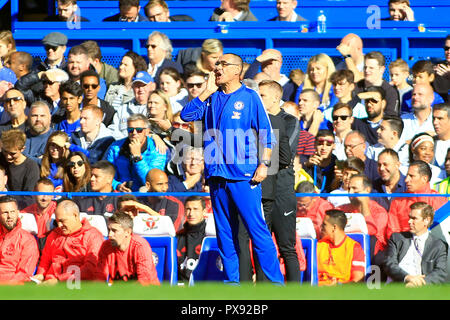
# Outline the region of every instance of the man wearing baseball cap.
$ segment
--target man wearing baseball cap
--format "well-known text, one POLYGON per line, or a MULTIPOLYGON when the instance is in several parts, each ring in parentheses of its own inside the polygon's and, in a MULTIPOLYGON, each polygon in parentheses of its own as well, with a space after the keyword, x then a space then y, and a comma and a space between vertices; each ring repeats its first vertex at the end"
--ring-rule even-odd
POLYGON ((68 39, 66 35, 62 33, 58 32, 51 32, 44 37, 42 41, 46 52, 47 58, 37 66, 37 72, 44 71, 49 69, 56 68, 64 69, 67 63, 64 57, 64 53, 66 52, 68 39))
POLYGON ((358 97, 364 101, 365 108, 368 116, 367 118, 359 119, 355 118, 352 126, 352 130, 357 130, 361 132, 365 135, 367 142, 371 145, 375 145, 378 141, 378 137, 377 130, 380 125, 383 118, 384 111, 387 105, 386 98, 386 94, 384 89, 380 86, 371 86, 366 89, 366 91, 358 93, 358 97))
POLYGON ((137 113, 146 115, 147 111, 147 104, 150 93, 156 89, 156 84, 152 76, 147 71, 141 71, 136 73, 132 83, 132 88, 134 92, 134 99, 118 108, 114 117, 113 122, 108 128, 114 133, 114 137, 118 140, 128 136, 127 127, 127 120, 130 115, 137 113))

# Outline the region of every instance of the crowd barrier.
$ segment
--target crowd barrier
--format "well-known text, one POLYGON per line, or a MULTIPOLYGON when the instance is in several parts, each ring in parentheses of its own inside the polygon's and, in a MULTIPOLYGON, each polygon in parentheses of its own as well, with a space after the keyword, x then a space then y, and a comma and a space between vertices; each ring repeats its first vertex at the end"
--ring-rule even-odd
MULTIPOLYGON (((145 238, 151 246, 153 251, 153 258, 160 281, 174 285, 178 284, 177 269, 177 248, 176 231, 170 217, 166 216, 153 217, 146 214, 139 214, 134 220, 133 232, 145 238)), ((223 281, 223 269, 217 241, 213 214, 207 214, 207 222, 205 231, 206 235, 201 246, 200 255, 188 285, 190 285, 204 281, 223 281)), ((306 269, 301 272, 301 284, 317 285, 318 281, 317 274, 317 258, 316 253, 318 237, 310 219, 297 217, 297 237, 301 240, 301 244, 306 260, 306 269)), ((360 214, 347 214, 349 219, 345 231, 351 238, 360 243, 366 255, 366 279, 370 275, 372 268, 370 258, 370 239, 364 217, 360 214)), ((430 229, 431 233, 450 244, 450 201, 436 212, 434 222, 430 229)), ((18 197, 22 196, 51 195, 57 198, 93 197, 102 196, 121 196, 129 193, 114 192, 110 193, 86 192, 60 192, 56 193, 44 192, 28 192, 10 191, 0 193, 18 197)), ((411 194, 400 193, 338 194, 324 193, 320 194, 296 193, 297 197, 311 196, 316 197, 340 196, 377 197, 407 197, 411 194)), ((81 217, 86 217, 92 225, 98 229, 107 240, 108 235, 106 220, 112 213, 89 215, 83 213, 81 217)), ((169 196, 185 198, 189 196, 198 196, 209 197, 209 193, 199 192, 146 193, 142 192, 131 193, 138 198, 143 197, 169 196)), ((21 213, 23 228, 33 233, 37 232, 34 216, 26 213, 21 213)), ((424 196, 429 197, 440 196, 450 197, 450 194, 413 194, 418 197, 424 196)), ((448 269, 450 272, 450 265, 448 261, 448 269)), ((450 281, 449 276, 446 281, 450 281)))

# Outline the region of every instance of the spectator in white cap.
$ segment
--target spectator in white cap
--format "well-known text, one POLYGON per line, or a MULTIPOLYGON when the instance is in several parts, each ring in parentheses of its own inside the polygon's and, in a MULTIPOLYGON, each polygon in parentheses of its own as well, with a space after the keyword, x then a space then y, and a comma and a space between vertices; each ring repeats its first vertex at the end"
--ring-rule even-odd
POLYGON ((39 64, 36 68, 38 72, 45 71, 49 69, 58 68, 63 69, 67 66, 67 62, 64 57, 67 47, 68 38, 65 34, 58 32, 51 32, 44 37, 42 41, 46 52, 46 59, 39 64))
POLYGON ((59 108, 60 99, 60 95, 59 90, 61 83, 69 80, 68 74, 64 71, 58 68, 50 69, 40 74, 44 89, 41 95, 41 99, 45 100, 49 104, 50 108, 51 115, 56 114, 59 108))
POLYGON ((138 71, 132 81, 132 89, 134 93, 134 99, 122 105, 116 111, 112 124, 108 128, 112 131, 115 138, 117 140, 124 138, 128 136, 127 127, 127 119, 132 114, 146 114, 147 110, 147 105, 150 93, 156 89, 156 84, 152 76, 147 71, 138 71))

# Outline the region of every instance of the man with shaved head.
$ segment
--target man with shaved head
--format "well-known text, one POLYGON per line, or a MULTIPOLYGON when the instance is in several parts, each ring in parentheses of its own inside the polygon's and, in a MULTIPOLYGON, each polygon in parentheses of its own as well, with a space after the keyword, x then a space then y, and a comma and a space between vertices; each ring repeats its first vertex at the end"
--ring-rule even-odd
POLYGON ((281 70, 283 59, 281 52, 275 49, 265 49, 255 60, 250 66, 246 73, 245 72, 244 78, 252 78, 256 81, 255 77, 258 75, 258 78, 266 80, 273 80, 277 82, 281 85, 283 89, 282 101, 294 101, 296 90, 297 92, 297 85, 289 79, 286 75, 281 73, 281 70), (259 69, 268 76, 260 75, 257 74, 259 69))
POLYGON ((196 98, 190 101, 181 111, 181 119, 186 122, 202 120, 205 134, 204 139, 205 178, 210 190, 220 254, 224 265, 224 283, 239 284, 241 280, 239 260, 239 249, 237 248, 239 219, 243 221, 251 239, 253 247, 265 276, 273 283, 280 284, 284 283, 275 246, 263 217, 262 204, 261 182, 267 177, 271 161, 270 161, 275 140, 269 119, 261 99, 257 92, 247 87, 239 81, 243 66, 242 59, 236 54, 225 54, 218 59, 214 71, 209 74, 205 90, 196 98))
MULTIPOLYGON (((162 195, 154 196, 149 195, 141 201, 157 213, 168 216, 172 219, 176 231, 180 230, 184 222, 184 207, 182 202, 175 197, 162 195)), ((149 171, 146 177, 146 182, 145 187, 141 188, 141 192, 152 192, 163 193, 167 192, 169 187, 167 174, 161 170, 156 168, 149 171)))
POLYGON ((58 227, 52 230, 47 239, 36 274, 34 277, 37 281, 48 284, 55 284, 59 281, 65 281, 72 278, 77 272, 80 276, 81 280, 93 280, 95 276, 95 272, 97 264, 98 253, 104 239, 101 233, 94 227, 90 225, 87 219, 80 219, 80 212, 78 206, 74 201, 67 199, 63 199, 57 206, 55 212, 55 221, 58 227))
POLYGON ((351 70, 354 74, 356 82, 364 78, 363 72, 364 64, 363 43, 361 38, 357 34, 351 33, 343 37, 340 43, 336 49, 342 54, 343 61, 339 63, 336 67, 337 70, 343 69, 347 69, 351 70))
POLYGON ((401 138, 405 141, 410 141, 417 133, 426 132, 433 136, 436 134, 433 125, 433 118, 432 105, 434 98, 434 92, 432 86, 426 82, 422 84, 417 84, 413 87, 412 94, 411 105, 413 113, 404 113, 401 117, 404 124, 404 130, 401 138))

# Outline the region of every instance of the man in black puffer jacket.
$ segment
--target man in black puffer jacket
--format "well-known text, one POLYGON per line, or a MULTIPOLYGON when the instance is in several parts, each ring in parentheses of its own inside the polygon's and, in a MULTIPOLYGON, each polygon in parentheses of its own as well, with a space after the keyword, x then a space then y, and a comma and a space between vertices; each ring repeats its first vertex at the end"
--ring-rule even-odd
POLYGON ((177 246, 178 268, 178 280, 181 282, 188 282, 191 274, 197 264, 202 244, 203 239, 205 235, 206 220, 205 219, 206 209, 205 200, 199 196, 189 196, 185 202, 185 216, 186 222, 185 222, 182 230, 177 233, 177 246))

